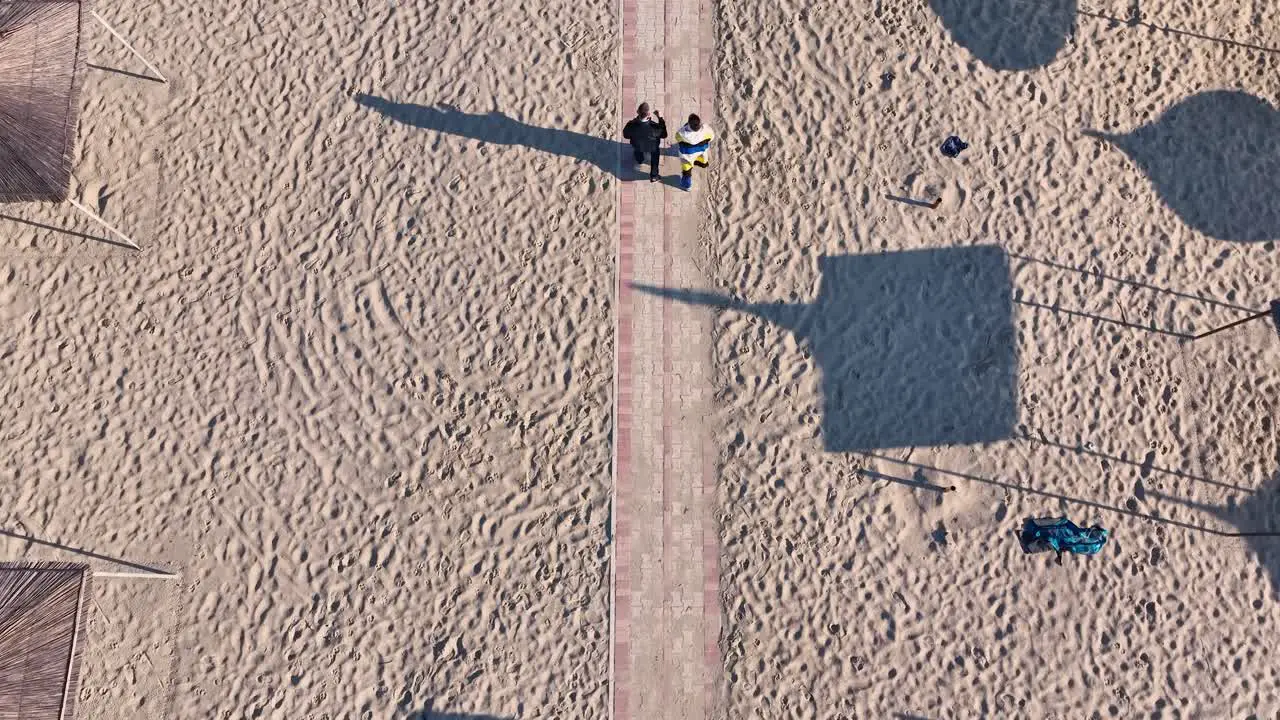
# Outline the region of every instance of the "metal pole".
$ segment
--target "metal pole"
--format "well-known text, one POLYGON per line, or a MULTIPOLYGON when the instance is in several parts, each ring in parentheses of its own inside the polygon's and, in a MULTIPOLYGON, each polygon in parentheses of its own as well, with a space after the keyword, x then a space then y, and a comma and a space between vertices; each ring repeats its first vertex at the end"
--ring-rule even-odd
POLYGON ((124 240, 126 244, 136 250, 140 250, 140 248, 134 241, 93 213, 73 198, 68 197, 67 201, 77 209, 101 225, 120 238, 124 240))
MULTIPOLYGON (((83 601, 87 585, 88 572, 82 574, 76 605, 74 627, 68 659, 68 670, 77 660, 77 647, 80 641, 80 635, 87 630, 81 626, 84 618, 83 601)), ((66 714, 71 687, 72 673, 68 672, 66 677, 58 716, 59 720, 64 720, 66 714)))
POLYGON ((95 11, 91 11, 91 15, 132 52, 151 72, 155 74, 160 81, 167 84, 167 79, 139 52, 118 32, 110 25, 95 11))
POLYGON ((1201 334, 1196 335, 1191 338, 1193 341, 1201 339, 1251 321, 1271 315, 1272 310, 1267 310, 1256 314, 1214 329, 1201 334))

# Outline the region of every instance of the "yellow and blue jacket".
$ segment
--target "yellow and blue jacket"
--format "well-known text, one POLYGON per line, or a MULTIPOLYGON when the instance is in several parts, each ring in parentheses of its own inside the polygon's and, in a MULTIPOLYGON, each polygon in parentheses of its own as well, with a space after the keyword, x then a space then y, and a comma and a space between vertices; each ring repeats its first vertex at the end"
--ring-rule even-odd
POLYGON ((692 130, 686 123, 677 132, 675 137, 682 165, 682 169, 687 171, 692 168, 695 162, 707 163, 709 148, 714 136, 712 131, 705 123, 697 130, 692 130))

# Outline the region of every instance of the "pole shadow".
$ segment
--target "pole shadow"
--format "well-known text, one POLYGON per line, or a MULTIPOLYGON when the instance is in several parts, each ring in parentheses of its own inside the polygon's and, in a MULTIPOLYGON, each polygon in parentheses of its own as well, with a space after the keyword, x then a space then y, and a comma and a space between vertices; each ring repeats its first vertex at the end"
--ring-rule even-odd
POLYGON ((1175 338, 1183 341, 1193 339, 1195 335, 1146 325, 1142 325, 1125 320, 1117 319, 1076 310, 1066 309, 1056 305, 1052 306, 1016 298, 1015 303, 1023 306, 1054 313, 1118 326, 1130 329, 1143 331, 1175 338))
POLYGON ((137 563, 79 548, 62 544, 7 530, 0 528, 0 535, 18 540, 70 552, 74 554, 105 561, 144 572, 159 575, 170 575, 171 571, 137 563))
POLYGON ((1156 453, 1149 450, 1141 461, 1132 460, 1124 456, 1116 455, 1085 447, 1079 443, 1071 445, 1049 438, 1043 431, 1036 429, 1034 437, 1029 430, 1021 437, 1029 442, 1038 443, 1064 451, 1096 458, 1106 463, 1117 463, 1139 468, 1141 477, 1145 478, 1154 473, 1185 479, 1240 493, 1249 494, 1254 493, 1254 489, 1216 480, 1174 469, 1154 465, 1156 453))
POLYGON ((858 474, 873 480, 882 480, 902 485, 916 489, 927 490, 939 493, 946 493, 954 490, 954 486, 943 486, 928 482, 923 476, 923 472, 918 472, 910 479, 903 478, 865 469, 857 470, 858 474))
MULTIPOLYGON (((471 114, 449 105, 428 106, 409 103, 399 103, 367 94, 356 94, 353 99, 360 105, 396 122, 415 127, 471 139, 495 145, 520 146, 590 164, 623 181, 648 180, 648 164, 641 168, 636 167, 629 143, 556 128, 541 127, 522 122, 495 111, 471 114)), ((677 176, 662 179, 665 184, 676 186, 677 176)), ((663 155, 668 158, 674 151, 664 147, 663 155)))
POLYGON ((1262 242, 1280 239, 1280 203, 1275 202, 1280 186, 1280 150, 1275 139, 1280 136, 1280 112, 1267 101, 1241 91, 1221 90, 1196 94, 1167 109, 1156 121, 1127 133, 1110 133, 1085 129, 1084 134, 1113 145, 1127 155, 1149 177, 1162 201, 1190 227, 1215 239, 1244 242, 1262 242))
POLYGON ((885 198, 892 201, 916 207, 931 209, 937 209, 941 203, 940 198, 930 202, 907 197, 897 196, 886 193, 885 198))
POLYGON ((141 80, 164 84, 165 82, 163 79, 122 69, 99 65, 92 63, 85 63, 86 67, 108 73, 117 74, 141 80))
POLYGON ((1110 275, 1097 271, 1062 264, 1048 260, 1014 253, 1010 253, 1010 258, 1023 262, 1038 264, 1052 268, 1131 286, 1200 303, 1249 313, 1253 313, 1256 309, 1195 294, 1182 292, 1122 277, 1110 275))
POLYGON ((1251 550, 1271 578, 1273 592, 1280 597, 1280 472, 1276 472, 1262 488, 1247 497, 1243 503, 1230 502, 1221 506, 1210 505, 1177 498, 1155 491, 1148 491, 1148 495, 1204 512, 1238 529, 1233 536, 1246 538, 1251 550))
POLYGON ((938 16, 954 42, 965 48, 984 64, 995 70, 1010 71, 1033 70, 1049 64, 1056 58, 1074 31, 1077 0, 929 0, 929 5, 938 16))
MULTIPOLYGON (((1009 491, 1034 495, 1066 503, 1127 516, 1183 529, 1221 537, 1280 537, 1280 530, 1260 529, 1252 528, 1245 531, 1231 531, 1159 516, 1053 492, 1006 481, 969 474, 864 451, 866 457, 915 469, 944 475, 1001 488, 1009 491)), ((1148 489, 1147 495, 1173 500, 1169 497, 1148 489)))
POLYGON ((512 720, 502 716, 481 713, 477 714, 439 711, 435 709, 435 698, 429 698, 421 709, 410 713, 406 720, 512 720))
POLYGON ((80 238, 91 240, 129 250, 136 250, 138 249, 126 244, 106 237, 102 237, 24 219, 0 213, 0 220, 14 222, 36 228, 80 238))
POLYGON ((639 291, 689 304, 720 308, 754 315, 789 330, 811 349, 822 376, 823 421, 821 426, 825 450, 839 452, 903 447, 994 442, 1011 437, 1017 420, 1017 355, 1011 305, 1011 286, 1007 255, 997 246, 970 246, 863 255, 831 256, 820 258, 821 281, 814 303, 749 303, 713 293, 635 285, 639 291))
POLYGON ((1276 48, 1241 42, 1226 38, 1155 24, 1141 20, 1139 15, 1126 18, 1121 18, 1100 13, 1079 10, 1079 15, 1109 22, 1109 27, 1116 28, 1121 26, 1131 28, 1140 27, 1169 34, 1217 43, 1229 47, 1252 50, 1268 53, 1280 53, 1280 48, 1276 48))

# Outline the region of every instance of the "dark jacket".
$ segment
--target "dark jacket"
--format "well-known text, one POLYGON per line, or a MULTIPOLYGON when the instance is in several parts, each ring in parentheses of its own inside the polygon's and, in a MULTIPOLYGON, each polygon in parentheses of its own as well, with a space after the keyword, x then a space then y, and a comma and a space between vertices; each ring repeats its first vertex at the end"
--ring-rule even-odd
POLYGON ((657 152, 660 148, 660 141, 668 136, 665 120, 658 118, 655 122, 637 117, 628 122, 623 130, 623 137, 629 140, 632 146, 637 150, 647 152, 657 152))

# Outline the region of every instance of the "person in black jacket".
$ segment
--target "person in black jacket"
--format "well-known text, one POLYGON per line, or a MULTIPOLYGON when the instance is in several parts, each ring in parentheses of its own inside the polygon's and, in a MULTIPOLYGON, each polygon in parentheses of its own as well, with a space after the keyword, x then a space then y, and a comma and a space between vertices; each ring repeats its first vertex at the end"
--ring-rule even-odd
POLYGON ((647 156, 650 161, 650 182, 659 181, 660 141, 668 136, 665 121, 657 110, 651 113, 649 103, 642 103, 637 110, 637 116, 628 122, 623 129, 623 137, 629 140, 633 148, 636 164, 643 164, 647 156))

